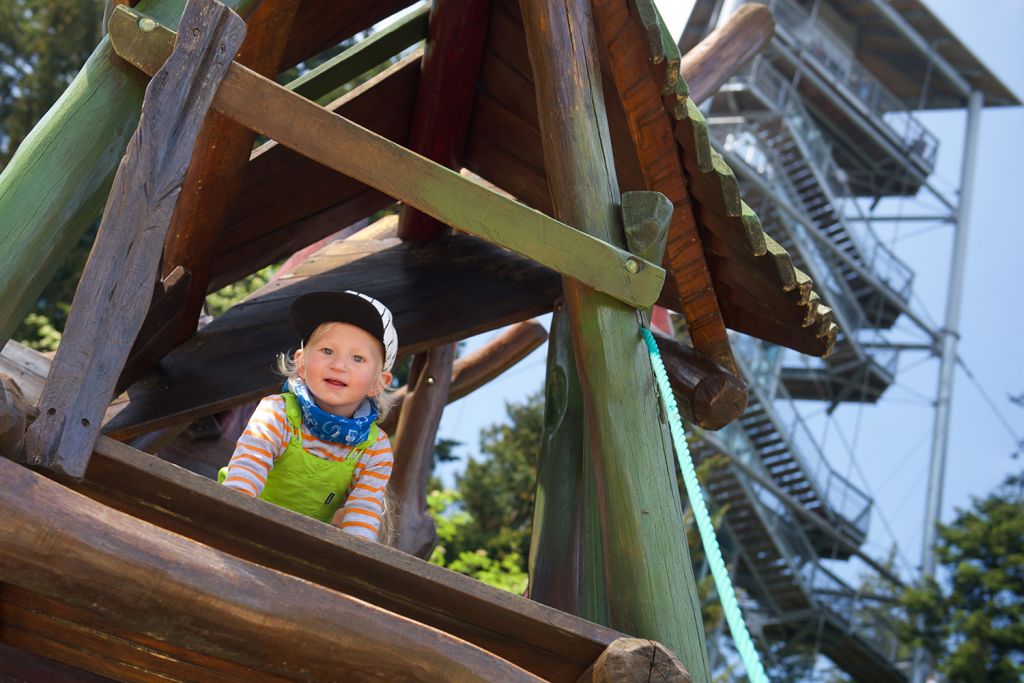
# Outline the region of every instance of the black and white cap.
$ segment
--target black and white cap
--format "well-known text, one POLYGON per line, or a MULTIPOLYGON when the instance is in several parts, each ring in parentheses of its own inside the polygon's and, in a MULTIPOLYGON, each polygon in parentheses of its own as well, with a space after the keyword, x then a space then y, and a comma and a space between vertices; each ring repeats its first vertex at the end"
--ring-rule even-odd
POLYGON ((378 300, 358 292, 348 290, 344 292, 324 291, 307 293, 296 298, 291 307, 291 315, 292 321, 304 344, 321 324, 329 322, 342 322, 354 325, 362 329, 381 342, 384 353, 383 372, 389 372, 393 367, 398 348, 397 335, 391 311, 378 300))

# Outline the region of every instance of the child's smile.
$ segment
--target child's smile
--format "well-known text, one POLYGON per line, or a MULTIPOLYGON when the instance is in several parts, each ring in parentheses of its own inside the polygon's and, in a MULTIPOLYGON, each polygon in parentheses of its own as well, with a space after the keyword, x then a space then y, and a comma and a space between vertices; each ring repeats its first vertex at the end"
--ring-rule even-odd
POLYGON ((344 417, 351 417, 365 397, 375 395, 380 388, 382 356, 381 344, 372 336, 360 328, 346 323, 332 323, 313 334, 307 347, 303 349, 297 363, 298 374, 308 386, 318 406, 327 412, 344 417))

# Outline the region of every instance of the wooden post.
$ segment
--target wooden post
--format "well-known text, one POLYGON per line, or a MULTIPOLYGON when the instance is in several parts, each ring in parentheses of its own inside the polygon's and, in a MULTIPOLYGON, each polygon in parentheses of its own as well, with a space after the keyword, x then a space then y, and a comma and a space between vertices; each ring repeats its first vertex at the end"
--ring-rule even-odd
POLYGON ((529 597, 560 610, 592 619, 583 609, 581 574, 582 528, 584 437, 583 401, 564 304, 558 302, 551 320, 545 388, 545 408, 543 433, 538 460, 537 482, 529 559, 529 597))
POLYGON ((451 381, 455 344, 444 344, 420 355, 416 376, 410 376, 412 390, 406 399, 398 425, 396 438, 393 443, 395 466, 389 487, 397 499, 396 537, 392 546, 425 559, 432 551, 437 542, 435 524, 426 509, 426 489, 432 467, 433 454, 438 424, 445 405, 451 381))
MULTIPOLYGON (((0 250, 0 292, 0 344, 6 343, 70 249, 100 213, 128 141, 137 126, 147 78, 115 55, 108 38, 104 38, 67 90, 23 142, 0 176, 0 232, 5 235, 4 249, 0 250)), ((168 26, 177 26, 185 0, 154 0, 141 7, 158 22, 168 26)), ((248 14, 261 0, 225 0, 224 4, 242 14, 248 14)))
MULTIPOLYGON (((611 625, 621 630, 661 642, 676 652, 697 681, 709 681, 701 614, 686 541, 667 425, 660 421, 650 361, 639 333, 635 310, 566 278, 566 301, 584 398, 600 512, 611 625)), ((546 168, 555 214, 565 222, 583 228, 599 239, 623 244, 617 206, 619 199, 604 107, 590 5, 586 0, 520 0, 537 97, 546 168)))
POLYGON ((40 416, 26 434, 26 448, 30 462, 75 479, 83 476, 118 377, 148 309, 157 276, 160 250, 205 113, 245 34, 245 25, 240 17, 215 0, 190 0, 182 19, 183 30, 172 55, 147 87, 143 116, 119 167, 96 241, 75 296, 61 344, 39 403, 40 416))

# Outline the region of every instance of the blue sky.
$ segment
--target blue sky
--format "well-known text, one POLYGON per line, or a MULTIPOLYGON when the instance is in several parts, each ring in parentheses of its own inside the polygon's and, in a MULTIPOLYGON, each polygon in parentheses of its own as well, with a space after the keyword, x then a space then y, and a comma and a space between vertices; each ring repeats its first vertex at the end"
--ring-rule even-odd
MULTIPOLYGON (((1024 253, 1024 233, 1016 204, 1024 171, 1024 108, 986 110, 982 115, 974 203, 970 219, 966 275, 959 351, 969 371, 1019 436, 1024 430, 1024 410, 1008 403, 1009 393, 1024 393, 1024 373, 1020 356, 1024 307, 1017 292, 1023 287, 1021 257, 1024 253)), ((805 404, 813 428, 834 468, 876 499, 867 550, 882 558, 895 541, 900 551, 899 569, 910 576, 919 564, 933 417, 932 402, 938 382, 939 360, 921 351, 902 355, 897 382, 876 406, 842 406, 827 420, 817 405, 805 404)), ((985 495, 1009 473, 1024 467, 1024 461, 1011 461, 1014 439, 961 368, 955 379, 942 520, 952 520, 954 507, 968 507, 971 496, 985 495)), ((986 0, 983 12, 977 4, 953 0, 925 0, 927 5, 1020 98, 1024 93, 1024 44, 1018 38, 1024 26, 1024 3, 1019 0, 986 0)), ((479 428, 505 420, 504 403, 517 401, 542 387, 546 347, 541 348, 505 375, 445 410, 440 435, 463 441, 462 454, 473 456, 478 452, 479 428)), ((904 225, 901 229, 879 226, 882 238, 897 238, 892 246, 915 271, 915 300, 918 313, 938 325, 944 317, 953 228, 948 225, 904 225)), ((957 187, 965 120, 962 111, 920 115, 925 125, 941 139, 935 181, 943 187, 957 187)), ((671 30, 678 36, 690 4, 687 0, 656 0, 671 30)), ((889 208, 910 213, 921 207, 912 199, 889 208)), ((905 323, 905 340, 922 341, 905 323)))

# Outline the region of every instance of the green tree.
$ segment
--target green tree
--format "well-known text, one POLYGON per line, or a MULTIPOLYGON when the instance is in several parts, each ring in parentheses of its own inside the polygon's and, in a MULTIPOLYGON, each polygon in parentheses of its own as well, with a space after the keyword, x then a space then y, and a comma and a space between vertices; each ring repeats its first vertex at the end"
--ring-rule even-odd
POLYGON ((996 491, 981 499, 973 499, 970 510, 959 510, 951 525, 939 525, 936 552, 940 578, 905 593, 901 599, 916 627, 907 627, 904 637, 910 644, 923 646, 930 654, 937 668, 950 681, 958 683, 1017 683, 1024 678, 1024 477, 1024 473, 1008 477, 996 491))
POLYGON ((29 131, 64 91, 96 46, 101 36, 101 22, 104 4, 102 0, 5 0, 0 6, 0 167, 5 166, 29 131))

